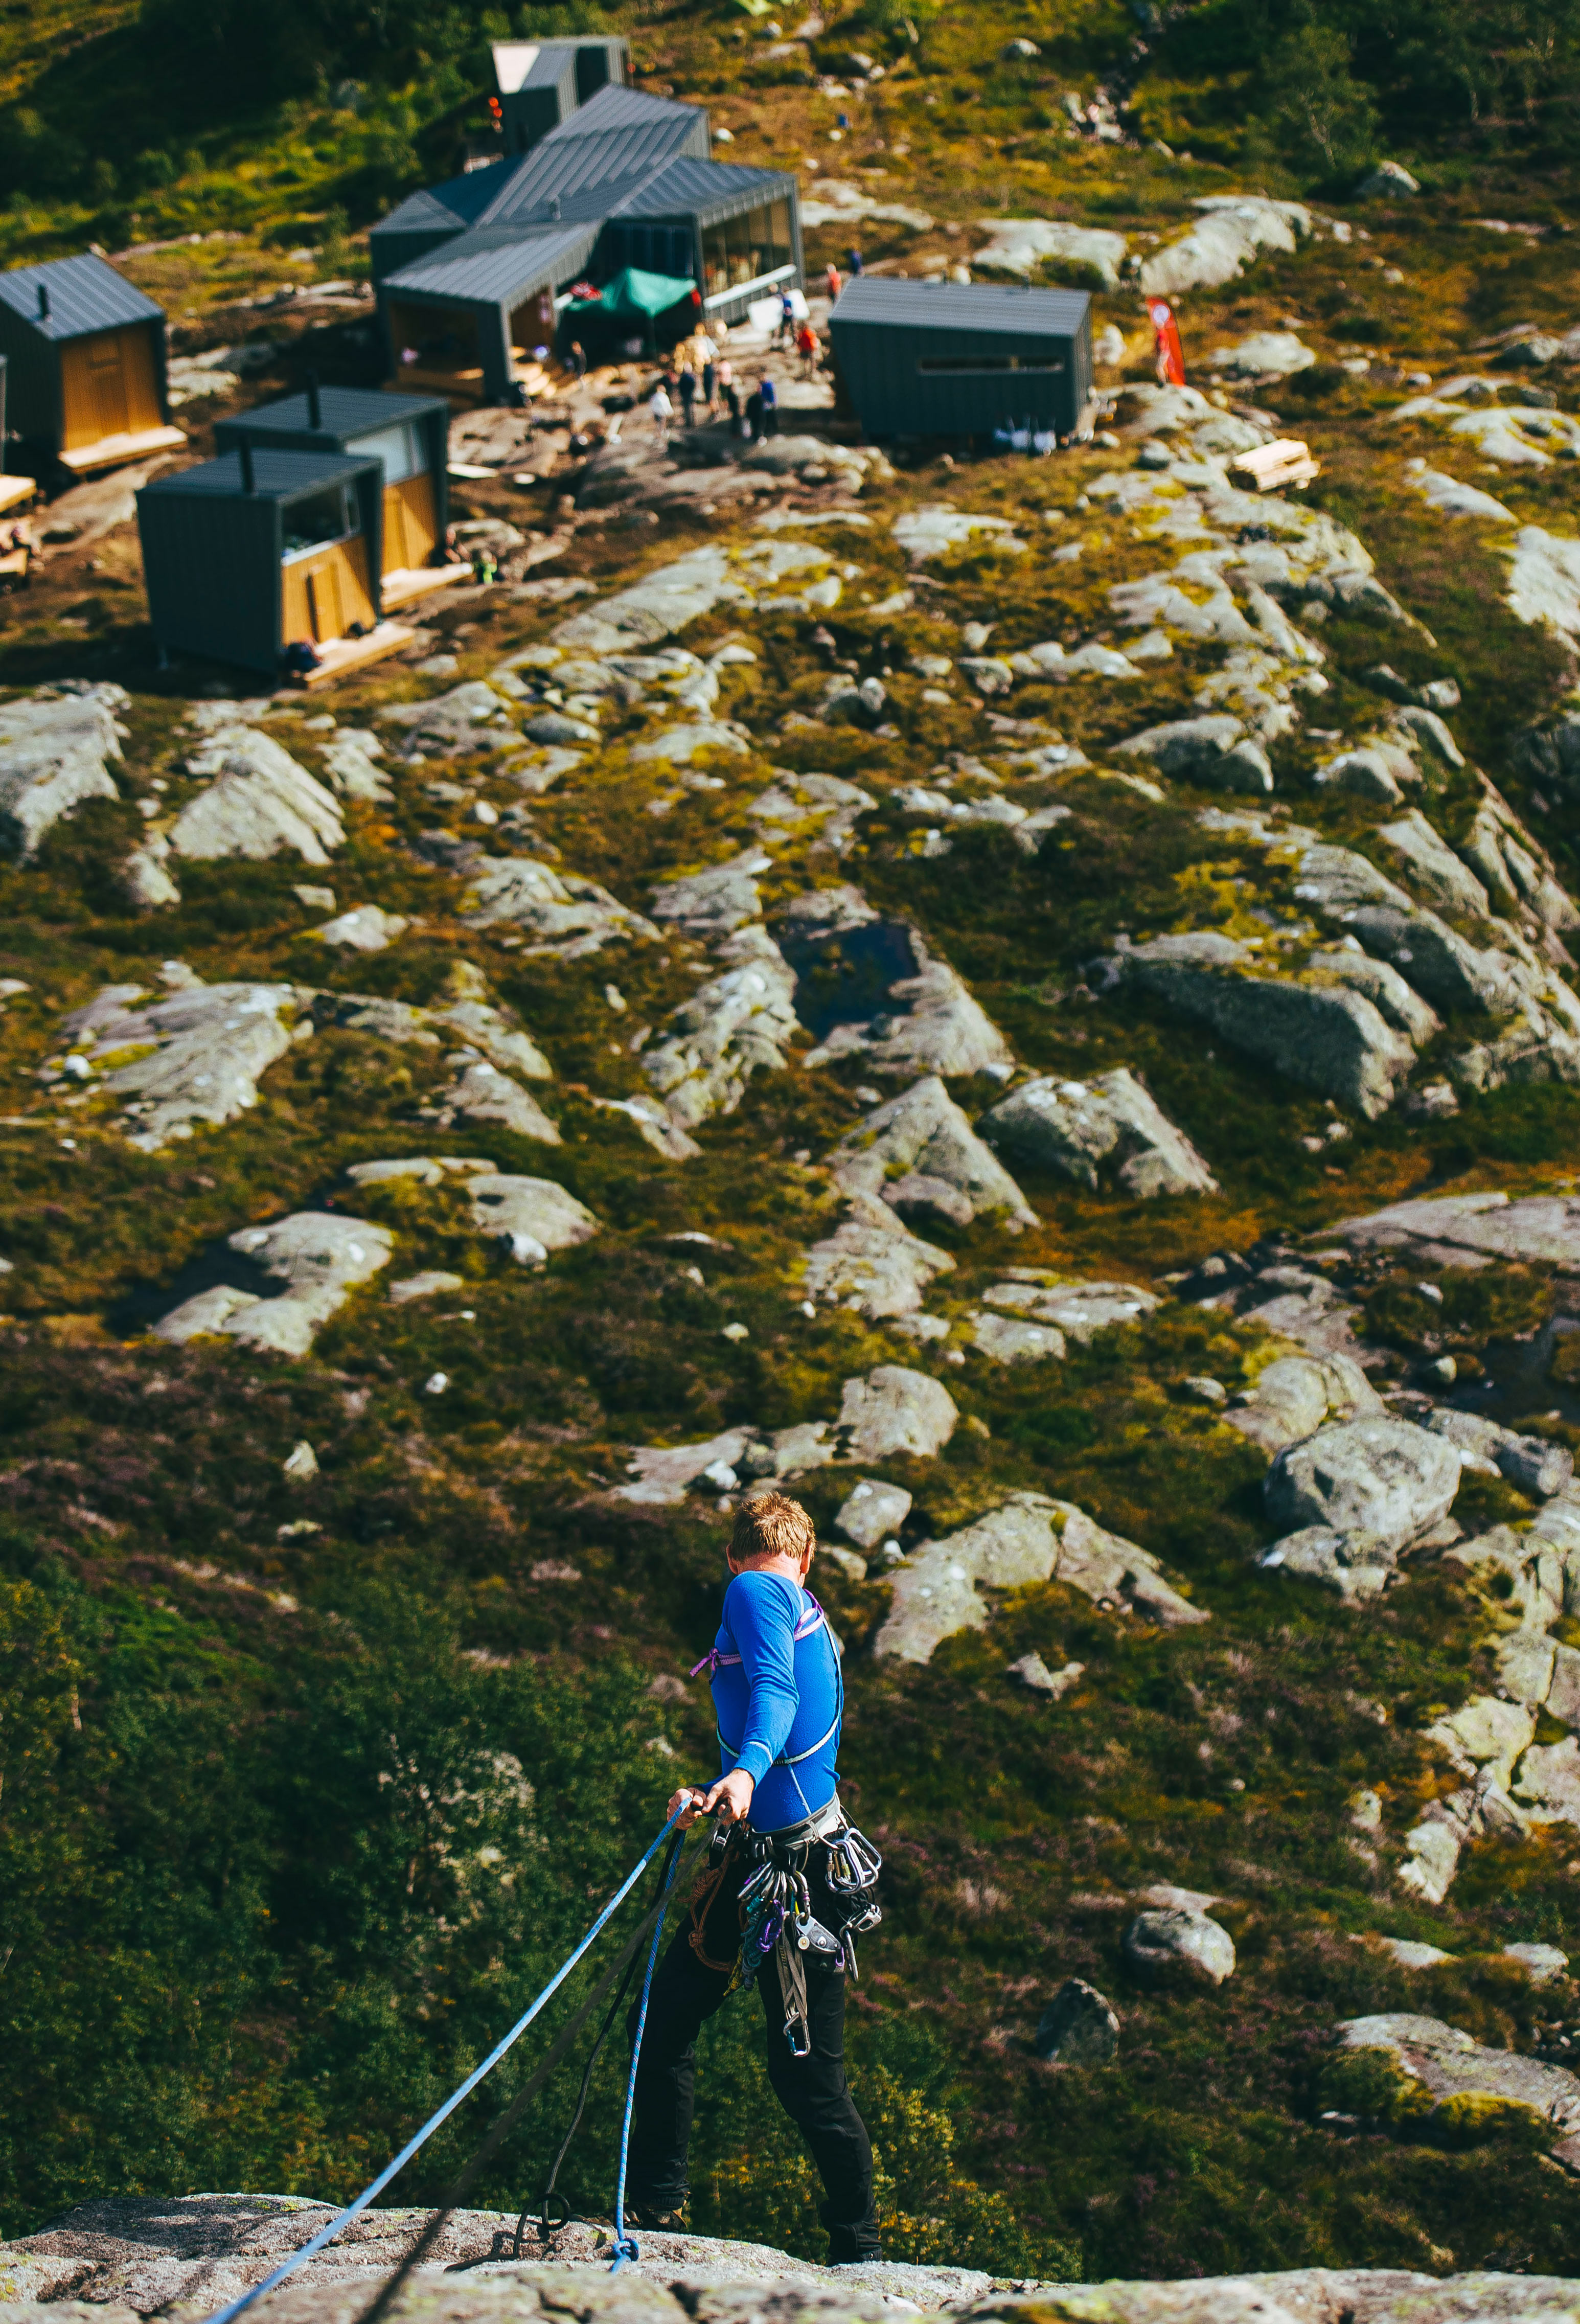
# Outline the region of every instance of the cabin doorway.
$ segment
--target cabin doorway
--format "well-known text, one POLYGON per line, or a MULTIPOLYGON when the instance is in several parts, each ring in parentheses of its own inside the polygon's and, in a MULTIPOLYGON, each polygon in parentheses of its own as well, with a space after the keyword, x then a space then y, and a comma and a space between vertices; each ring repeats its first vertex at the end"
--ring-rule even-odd
POLYGON ((80 451, 112 438, 161 429, 161 421, 151 327, 134 326, 69 342, 60 350, 63 410, 62 450, 80 451))

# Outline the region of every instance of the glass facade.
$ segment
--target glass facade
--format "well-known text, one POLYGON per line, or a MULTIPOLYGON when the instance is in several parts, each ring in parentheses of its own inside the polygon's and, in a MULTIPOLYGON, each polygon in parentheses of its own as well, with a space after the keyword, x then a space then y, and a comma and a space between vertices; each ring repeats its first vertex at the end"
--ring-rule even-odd
POLYGON ((411 422, 398 422, 394 425, 347 440, 346 449, 359 456, 378 457, 382 463, 386 485, 403 482, 421 472, 425 466, 416 427, 411 422))
POLYGON ((789 199, 783 198, 702 229, 705 296, 711 298, 749 284, 793 262, 789 199))
POLYGON ((355 487, 347 484, 331 485, 313 495, 289 503, 284 513, 283 563, 335 541, 344 539, 360 531, 360 512, 355 487))

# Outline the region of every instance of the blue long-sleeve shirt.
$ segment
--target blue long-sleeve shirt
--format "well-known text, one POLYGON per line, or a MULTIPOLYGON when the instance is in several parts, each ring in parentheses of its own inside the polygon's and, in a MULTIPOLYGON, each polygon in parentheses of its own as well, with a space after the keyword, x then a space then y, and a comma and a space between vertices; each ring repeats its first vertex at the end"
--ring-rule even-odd
POLYGON ((783 1829, 821 1811, 835 1794, 842 1698, 838 1659, 827 1623, 819 1617, 813 1602, 788 1576, 748 1569, 729 1583, 716 1641, 712 1684, 724 1775, 742 1766, 755 1780, 749 1821, 759 1832, 783 1829))

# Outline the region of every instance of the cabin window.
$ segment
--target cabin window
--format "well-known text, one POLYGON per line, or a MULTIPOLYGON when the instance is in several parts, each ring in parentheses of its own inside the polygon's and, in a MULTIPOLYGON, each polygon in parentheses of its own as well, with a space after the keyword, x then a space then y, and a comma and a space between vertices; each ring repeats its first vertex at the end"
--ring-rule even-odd
POLYGON ((1066 366, 1062 359, 1041 353, 1027 355, 972 354, 960 352, 918 358, 917 372, 923 376, 970 375, 987 374, 1015 374, 1021 375, 1051 375, 1063 373, 1066 366))
POLYGON ((286 562, 361 531, 360 510, 354 487, 348 484, 330 485, 317 493, 289 504, 284 512, 284 544, 282 560, 286 562))
POLYGON ((792 261, 789 202, 785 198, 703 228, 705 292, 709 297, 757 281, 792 261))
POLYGON ((385 484, 400 484, 425 471, 427 466, 416 425, 405 420, 347 440, 346 449, 359 457, 376 457, 382 463, 385 484))

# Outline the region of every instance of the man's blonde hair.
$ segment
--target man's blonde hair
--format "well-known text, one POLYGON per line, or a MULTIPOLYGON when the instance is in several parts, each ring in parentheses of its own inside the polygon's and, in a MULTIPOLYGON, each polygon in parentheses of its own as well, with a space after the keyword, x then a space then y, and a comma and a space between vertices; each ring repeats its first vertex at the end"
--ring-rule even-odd
POLYGON ((739 1565, 749 1566, 784 1554, 798 1562, 815 1547, 815 1531, 811 1517, 802 1505, 776 1491, 766 1490, 744 1499, 736 1513, 730 1545, 730 1556, 739 1565))

